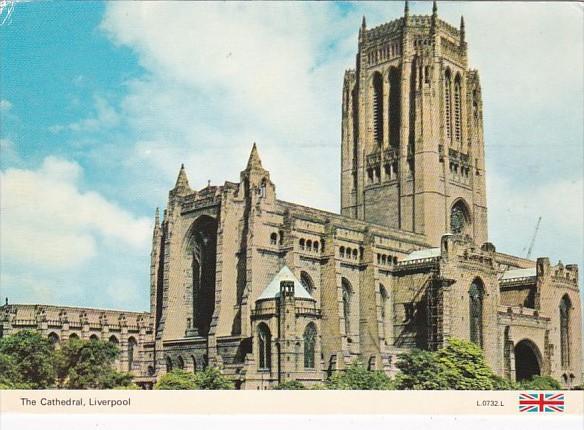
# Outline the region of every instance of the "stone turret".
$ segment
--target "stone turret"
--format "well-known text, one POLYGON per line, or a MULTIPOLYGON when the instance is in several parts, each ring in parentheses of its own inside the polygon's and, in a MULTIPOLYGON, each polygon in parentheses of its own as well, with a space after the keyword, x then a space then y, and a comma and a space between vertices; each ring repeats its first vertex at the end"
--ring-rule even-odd
POLYGON ((240 188, 243 187, 243 194, 256 203, 263 199, 266 201, 273 201, 275 198, 275 189, 274 185, 271 181, 269 172, 263 168, 256 143, 254 142, 247 164, 246 169, 242 171, 240 175, 241 179, 240 188))

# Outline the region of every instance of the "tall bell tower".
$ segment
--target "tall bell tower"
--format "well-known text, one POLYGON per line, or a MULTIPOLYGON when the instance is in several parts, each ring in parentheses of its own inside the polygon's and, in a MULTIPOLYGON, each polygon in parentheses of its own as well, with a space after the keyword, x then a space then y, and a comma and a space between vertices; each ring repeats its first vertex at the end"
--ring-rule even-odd
POLYGON ((359 33, 356 69, 345 71, 342 104, 341 210, 343 215, 402 230, 426 235, 429 243, 438 246, 442 235, 449 232, 470 235, 478 245, 487 241, 487 215, 481 90, 478 72, 468 68, 467 47, 463 17, 458 29, 439 19, 435 1, 431 15, 410 15, 407 0, 403 17, 368 30, 364 16, 359 33))

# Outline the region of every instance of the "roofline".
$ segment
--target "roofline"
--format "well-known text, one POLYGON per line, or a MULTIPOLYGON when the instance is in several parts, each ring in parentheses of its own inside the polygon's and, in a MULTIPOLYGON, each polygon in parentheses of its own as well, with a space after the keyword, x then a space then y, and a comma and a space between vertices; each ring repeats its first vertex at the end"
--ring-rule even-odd
POLYGON ((0 309, 12 306, 21 307, 39 307, 50 308, 63 309, 61 308, 80 310, 88 310, 104 312, 113 312, 144 315, 145 314, 150 315, 150 311, 135 311, 115 309, 108 309, 100 308, 86 307, 63 305, 42 304, 36 303, 37 304, 14 303, 0 305, 0 309))

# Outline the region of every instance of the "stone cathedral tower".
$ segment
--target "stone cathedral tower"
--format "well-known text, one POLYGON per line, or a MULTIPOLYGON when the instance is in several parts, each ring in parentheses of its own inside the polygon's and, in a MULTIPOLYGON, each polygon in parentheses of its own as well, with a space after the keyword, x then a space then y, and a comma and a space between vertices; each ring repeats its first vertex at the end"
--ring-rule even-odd
POLYGON ((487 242, 487 220, 481 90, 477 70, 469 70, 463 18, 458 29, 439 19, 434 1, 432 15, 422 16, 410 15, 407 1, 403 17, 369 30, 364 19, 359 34, 356 69, 345 72, 343 91, 342 124, 341 207, 343 215, 373 223, 425 235, 431 245, 438 246, 442 235, 449 232, 466 234, 479 244, 487 242))

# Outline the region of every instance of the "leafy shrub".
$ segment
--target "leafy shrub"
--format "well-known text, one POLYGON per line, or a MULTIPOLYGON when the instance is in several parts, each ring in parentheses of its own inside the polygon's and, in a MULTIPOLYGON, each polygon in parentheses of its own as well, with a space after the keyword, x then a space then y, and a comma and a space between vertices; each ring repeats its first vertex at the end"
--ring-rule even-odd
POLYGON ((287 380, 278 385, 273 388, 275 390, 303 390, 307 388, 300 382, 296 380, 287 380))
POLYGON ((346 390, 389 390, 395 388, 390 378, 383 371, 373 371, 369 370, 359 361, 355 361, 349 365, 345 371, 333 374, 326 382, 327 389, 346 390))
POLYGON ((556 380, 550 376, 542 376, 536 375, 528 380, 522 381, 519 384, 520 389, 539 390, 558 390, 562 388, 561 384, 556 380))
POLYGON ((228 378, 224 376, 218 368, 211 367, 196 373, 192 373, 179 369, 174 370, 162 376, 154 388, 161 390, 193 390, 197 389, 204 390, 219 390, 234 389, 234 384, 228 378))

